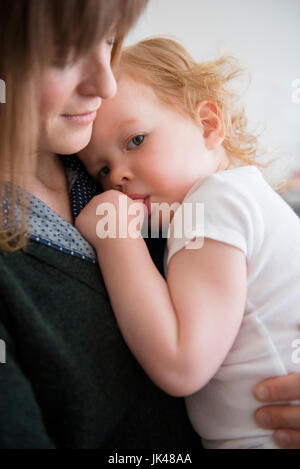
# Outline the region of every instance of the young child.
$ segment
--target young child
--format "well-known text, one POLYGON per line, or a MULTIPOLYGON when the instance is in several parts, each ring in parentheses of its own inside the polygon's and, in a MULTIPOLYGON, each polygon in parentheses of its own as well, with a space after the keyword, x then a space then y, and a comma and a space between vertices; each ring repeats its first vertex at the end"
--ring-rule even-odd
POLYGON ((300 220, 264 179, 256 164, 257 140, 247 131, 244 113, 237 105, 237 96, 228 87, 239 71, 233 59, 222 58, 213 62, 196 63, 178 43, 168 39, 153 38, 124 49, 117 71, 118 91, 114 98, 103 103, 94 127, 91 143, 79 156, 92 176, 100 181, 105 192, 93 199, 77 218, 76 226, 97 251, 100 266, 119 326, 129 347, 152 380, 170 395, 186 397, 186 406, 191 422, 207 448, 276 448, 271 431, 258 428, 253 415, 259 406, 253 395, 253 389, 259 380, 298 371, 297 347, 299 343, 300 267, 300 220), (136 237, 130 235, 136 199, 146 205, 150 227, 158 219, 160 231, 169 228, 165 261, 165 280, 153 263, 138 225, 136 237), (174 234, 182 219, 182 208, 188 204, 204 204, 204 220, 184 215, 185 230, 178 237, 174 234), (104 222, 99 224, 101 208, 111 207, 116 217, 117 231, 105 238, 104 222), (120 236, 118 229, 125 224, 127 236, 120 236), (124 200, 128 208, 127 212, 122 211, 124 200), (166 213, 171 214, 171 220, 166 222, 166 213), (157 213, 160 206, 162 215, 157 213))

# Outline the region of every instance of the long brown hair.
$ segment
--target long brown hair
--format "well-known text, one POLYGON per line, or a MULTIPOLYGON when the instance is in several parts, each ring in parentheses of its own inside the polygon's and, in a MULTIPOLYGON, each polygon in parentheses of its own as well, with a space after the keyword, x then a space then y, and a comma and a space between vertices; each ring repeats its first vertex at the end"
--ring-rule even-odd
POLYGON ((0 249, 7 251, 18 250, 26 244, 27 200, 18 191, 18 186, 26 189, 28 176, 33 170, 39 130, 38 91, 37 84, 41 73, 46 66, 54 62, 64 63, 71 49, 75 51, 75 59, 86 53, 114 27, 117 32, 112 55, 112 61, 117 57, 124 37, 147 4, 146 0, 1 0, 0 17, 0 79, 4 80, 6 89, 5 104, 0 104, 0 249), (9 213, 3 203, 6 195, 6 183, 10 180, 10 208, 9 213), (16 224, 15 210, 18 197, 22 208, 21 224, 16 224))

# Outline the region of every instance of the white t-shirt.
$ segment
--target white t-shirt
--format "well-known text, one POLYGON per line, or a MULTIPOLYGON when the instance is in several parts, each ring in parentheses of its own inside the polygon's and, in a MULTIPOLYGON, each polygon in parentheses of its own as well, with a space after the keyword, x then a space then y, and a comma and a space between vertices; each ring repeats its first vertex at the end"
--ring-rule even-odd
MULTIPOLYGON (((208 448, 242 448, 250 447, 277 448, 272 438, 273 431, 264 430, 257 426, 254 417, 255 410, 261 406, 253 397, 253 389, 263 379, 300 371, 300 220, 288 205, 269 185, 255 166, 248 166, 216 173, 194 185, 182 203, 204 203, 204 225, 196 227, 197 222, 193 220, 192 232, 209 238, 235 246, 244 252, 247 260, 247 297, 245 313, 239 333, 229 353, 213 379, 200 391, 186 398, 187 410, 192 424, 203 439, 204 446, 208 448)), ((167 265, 171 257, 189 242, 188 236, 179 238, 169 237, 165 254, 165 273, 167 276, 167 265)), ((168 237, 171 232, 179 209, 171 222, 168 237)))

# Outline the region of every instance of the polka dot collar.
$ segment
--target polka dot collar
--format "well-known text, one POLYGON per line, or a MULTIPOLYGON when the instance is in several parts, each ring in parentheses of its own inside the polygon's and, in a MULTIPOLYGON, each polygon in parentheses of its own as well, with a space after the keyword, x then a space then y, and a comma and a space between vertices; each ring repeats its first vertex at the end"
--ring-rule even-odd
MULTIPOLYGON (((30 201, 30 208, 28 224, 30 239, 65 253, 93 263, 97 263, 97 257, 94 249, 80 234, 75 227, 62 218, 42 201, 31 193, 25 192, 30 201)), ((65 166, 68 180, 73 218, 75 220, 83 208, 93 197, 101 192, 101 187, 89 176, 84 167, 76 155, 62 156, 56 156, 62 159, 65 166)), ((9 208, 9 183, 6 183, 6 197, 2 203, 4 214, 8 214, 9 208)), ((20 218, 20 211, 17 204, 16 216, 20 218)))
POLYGON ((30 239, 71 255, 93 263, 97 261, 96 253, 92 246, 88 243, 74 227, 62 218, 39 199, 32 194, 30 206, 29 221, 30 239))

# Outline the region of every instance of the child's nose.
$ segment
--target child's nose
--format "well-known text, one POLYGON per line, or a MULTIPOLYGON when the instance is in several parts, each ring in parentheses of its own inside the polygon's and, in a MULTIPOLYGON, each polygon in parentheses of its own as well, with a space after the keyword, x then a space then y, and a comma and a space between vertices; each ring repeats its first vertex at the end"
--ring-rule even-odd
POLYGON ((133 172, 127 167, 121 166, 123 167, 116 168, 110 171, 110 181, 113 188, 117 190, 123 191, 123 188, 124 190, 126 184, 134 178, 133 172))

